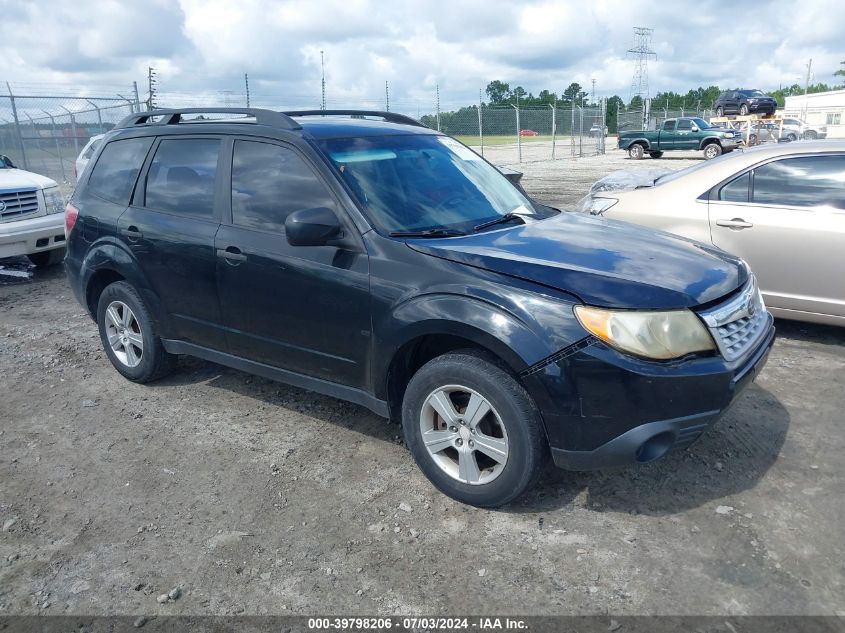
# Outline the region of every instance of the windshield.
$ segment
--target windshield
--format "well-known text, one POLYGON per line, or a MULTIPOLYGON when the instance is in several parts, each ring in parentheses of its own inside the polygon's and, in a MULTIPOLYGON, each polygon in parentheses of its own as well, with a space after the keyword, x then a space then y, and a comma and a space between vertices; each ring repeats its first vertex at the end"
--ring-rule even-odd
POLYGON ((469 233, 477 225, 502 217, 509 213, 534 214, 532 203, 498 171, 474 152, 449 136, 411 135, 328 139, 318 141, 319 148, 329 157, 372 221, 385 232, 412 232, 444 229, 469 233))
POLYGON ((762 97, 766 96, 762 91, 758 90, 745 90, 741 91, 742 94, 748 97, 762 97))
POLYGON ((700 118, 692 118, 692 122, 696 125, 701 129, 707 129, 712 128, 710 124, 704 120, 700 118))

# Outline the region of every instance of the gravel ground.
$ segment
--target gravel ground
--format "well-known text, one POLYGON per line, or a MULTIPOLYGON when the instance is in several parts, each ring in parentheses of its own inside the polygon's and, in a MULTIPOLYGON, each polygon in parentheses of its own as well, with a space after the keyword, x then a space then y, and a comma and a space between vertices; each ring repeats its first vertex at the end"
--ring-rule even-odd
MULTIPOLYGON (((462 506, 438 494, 416 469, 399 437, 400 431, 362 408, 196 360, 183 359, 176 374, 147 387, 125 381, 109 366, 93 324, 72 297, 60 268, 30 276, 23 263, 6 261, 0 285, 0 614, 308 614, 341 612, 367 614, 845 614, 845 555, 842 536, 845 453, 842 425, 845 402, 845 330, 779 321, 779 337, 766 369, 717 426, 689 450, 647 466, 587 474, 549 470, 539 487, 516 505, 494 512, 462 506)), ((563 206, 577 201, 598 176, 633 163, 616 150, 603 157, 523 165, 525 187, 544 201, 563 206)), ((698 156, 661 160, 661 165, 686 166, 698 156)))

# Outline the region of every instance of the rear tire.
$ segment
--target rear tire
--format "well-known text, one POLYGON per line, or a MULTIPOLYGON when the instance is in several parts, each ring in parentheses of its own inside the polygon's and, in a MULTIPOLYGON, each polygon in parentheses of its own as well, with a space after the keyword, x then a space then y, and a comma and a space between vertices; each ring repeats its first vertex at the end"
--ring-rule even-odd
POLYGON ((739 109, 739 114, 742 116, 747 116, 749 113, 749 108, 747 104, 742 104, 739 109))
POLYGON ((789 133, 786 137, 790 142, 793 142, 797 140, 797 135, 793 133, 789 133))
POLYGON ((539 413, 532 399, 515 377, 490 356, 473 350, 463 350, 436 357, 416 372, 409 382, 402 404, 402 421, 405 440, 418 466, 435 487, 457 501, 479 507, 497 507, 511 502, 535 484, 545 465, 548 451, 539 413))
POLYGON ((61 263, 65 255, 65 248, 60 248, 47 251, 43 251, 27 255, 28 258, 36 267, 41 268, 52 266, 61 263))
POLYGON ((663 151, 651 151, 653 152, 649 152, 650 157, 654 159, 658 159, 662 157, 664 153, 663 151))
POLYGON ((815 131, 811 130, 807 130, 804 134, 804 139, 807 140, 814 140, 817 138, 817 134, 815 131))
POLYGON ((645 148, 640 144, 634 144, 629 148, 628 152, 630 158, 638 160, 643 159, 645 152, 645 148))
POLYGON ((724 111, 722 107, 720 106, 715 109, 715 116, 718 117, 722 117, 724 113, 724 111))
POLYGON ((111 284, 104 289, 99 298, 97 310, 97 321, 102 343, 106 353, 116 370, 126 378, 136 383, 144 383, 156 380, 171 372, 175 365, 176 357, 165 350, 156 330, 153 318, 137 292, 128 282, 120 281, 111 284))
POLYGON ((722 154, 722 150, 721 146, 717 143, 710 143, 705 146, 703 151, 705 159, 709 160, 717 157, 722 154))

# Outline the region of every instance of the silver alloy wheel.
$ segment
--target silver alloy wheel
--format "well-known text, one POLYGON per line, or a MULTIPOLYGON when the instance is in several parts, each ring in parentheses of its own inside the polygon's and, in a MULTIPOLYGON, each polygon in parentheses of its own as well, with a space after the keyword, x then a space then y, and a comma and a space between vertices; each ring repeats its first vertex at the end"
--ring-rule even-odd
POLYGON ((705 149, 705 158, 710 159, 714 158, 718 155, 717 152, 716 145, 711 143, 705 149))
POLYGON ((509 448, 507 432, 501 417, 488 400, 477 392, 467 387, 458 385, 448 385, 437 388, 425 399, 420 415, 420 429, 423 442, 430 455, 439 468, 456 480, 472 485, 488 484, 499 476, 507 463, 509 448))
POLYGON ((128 305, 120 301, 113 301, 108 306, 105 313, 105 325, 107 338, 112 350, 119 361, 126 366, 131 368, 135 367, 141 362, 143 354, 143 338, 138 320, 128 305))

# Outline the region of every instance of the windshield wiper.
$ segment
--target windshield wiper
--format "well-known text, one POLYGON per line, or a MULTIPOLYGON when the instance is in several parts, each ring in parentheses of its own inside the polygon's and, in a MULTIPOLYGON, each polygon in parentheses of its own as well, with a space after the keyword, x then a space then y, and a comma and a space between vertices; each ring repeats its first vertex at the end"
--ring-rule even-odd
POLYGON ((505 223, 516 219, 520 219, 525 223, 526 214, 521 214, 513 212, 509 212, 495 219, 476 225, 473 229, 474 232, 499 224, 505 223))
POLYGON ((417 231, 398 231, 389 233, 390 237, 428 238, 450 237, 463 236, 467 234, 464 232, 452 229, 437 228, 417 231))

